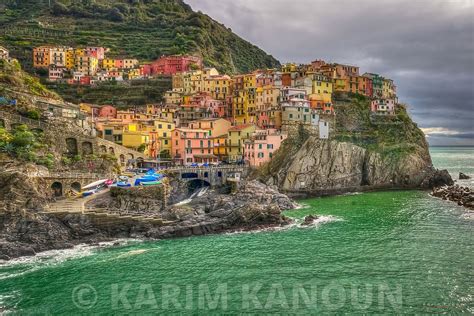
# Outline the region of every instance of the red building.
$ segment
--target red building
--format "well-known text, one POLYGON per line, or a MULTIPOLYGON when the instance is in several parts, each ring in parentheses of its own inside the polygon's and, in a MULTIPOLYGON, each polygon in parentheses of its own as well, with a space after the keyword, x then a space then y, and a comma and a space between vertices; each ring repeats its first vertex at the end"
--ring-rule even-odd
POLYGON ((89 76, 84 76, 80 78, 79 83, 82 85, 90 85, 91 83, 91 77, 89 76))
POLYGON ((373 86, 372 79, 371 79, 367 77, 362 76, 358 77, 358 93, 362 94, 368 97, 373 97, 373 86))
POLYGON ((145 64, 140 66, 140 75, 143 77, 149 77, 152 73, 152 68, 150 64, 145 64))
POLYGON ((200 57, 192 56, 186 56, 173 55, 169 56, 163 56, 151 64, 151 74, 160 74, 171 75, 175 74, 179 72, 183 72, 191 70, 191 65, 195 65, 199 68, 202 68, 202 60, 200 57))
POLYGON ((281 76, 282 81, 282 85, 285 86, 292 86, 291 73, 283 73, 281 76))

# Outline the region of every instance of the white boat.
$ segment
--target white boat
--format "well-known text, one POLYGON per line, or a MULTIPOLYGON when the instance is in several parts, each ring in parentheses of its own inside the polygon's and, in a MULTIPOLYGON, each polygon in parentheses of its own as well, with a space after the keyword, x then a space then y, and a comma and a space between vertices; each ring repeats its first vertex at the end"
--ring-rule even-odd
POLYGON ((102 179, 104 180, 99 180, 91 183, 83 187, 82 189, 85 190, 89 189, 94 188, 105 183, 105 182, 109 180, 107 179, 102 179))

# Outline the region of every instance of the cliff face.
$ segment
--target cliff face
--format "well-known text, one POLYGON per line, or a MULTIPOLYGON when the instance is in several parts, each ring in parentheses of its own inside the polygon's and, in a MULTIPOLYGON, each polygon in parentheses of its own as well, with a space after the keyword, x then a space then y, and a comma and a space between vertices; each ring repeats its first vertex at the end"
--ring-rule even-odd
POLYGON ((425 188, 452 182, 447 172, 439 172, 433 168, 427 143, 422 132, 408 116, 404 106, 399 107, 394 117, 375 117, 370 114, 367 100, 361 98, 336 103, 337 123, 335 134, 331 140, 321 140, 313 136, 306 137, 304 133, 293 135, 284 143, 271 162, 260 170, 259 178, 268 184, 276 185, 285 193, 319 195, 339 193, 350 191, 389 188, 425 188))
POLYGON ((278 167, 278 171, 270 174, 264 178, 268 184, 274 184, 284 191, 318 192, 322 193, 334 191, 354 190, 366 187, 417 187, 422 185, 424 179, 433 172, 429 154, 425 151, 411 153, 396 161, 379 153, 371 152, 364 148, 350 143, 326 140, 320 140, 312 136, 305 141, 301 148, 287 158, 282 165, 278 167))

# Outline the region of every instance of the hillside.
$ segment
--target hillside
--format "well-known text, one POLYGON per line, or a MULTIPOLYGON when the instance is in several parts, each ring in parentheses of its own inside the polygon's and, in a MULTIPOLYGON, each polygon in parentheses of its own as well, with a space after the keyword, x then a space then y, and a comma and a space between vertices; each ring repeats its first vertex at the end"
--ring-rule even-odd
POLYGON ((59 106, 69 106, 56 94, 50 91, 35 78, 22 70, 17 61, 8 62, 0 59, 0 170, 6 164, 32 169, 45 167, 56 172, 83 170, 91 166, 91 172, 109 172, 118 168, 116 156, 105 153, 86 154, 78 151, 74 154, 70 153, 65 142, 66 137, 79 137, 93 144, 97 141, 96 137, 90 136, 84 128, 74 124, 69 120, 57 117, 49 118, 43 115, 45 110, 39 104, 46 102, 59 106), (15 105, 10 104, 11 99, 15 101, 15 105))
POLYGON ((110 56, 128 56, 150 61, 164 54, 180 54, 189 53, 201 55, 206 65, 215 67, 221 71, 230 73, 250 71, 259 68, 267 68, 279 65, 278 61, 254 45, 244 40, 223 25, 204 14, 195 11, 181 0, 24 0, 7 0, 0 2, 0 45, 4 45, 10 49, 12 55, 20 60, 25 69, 31 70, 31 52, 33 47, 46 44, 57 44, 74 46, 101 45, 111 49, 110 56))

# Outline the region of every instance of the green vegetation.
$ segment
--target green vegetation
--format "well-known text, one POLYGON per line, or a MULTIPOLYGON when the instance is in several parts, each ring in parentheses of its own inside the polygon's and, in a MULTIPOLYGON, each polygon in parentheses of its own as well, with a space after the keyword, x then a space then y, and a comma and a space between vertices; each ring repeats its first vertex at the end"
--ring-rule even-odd
POLYGON ((10 132, 3 128, 0 128, 0 151, 6 153, 11 156, 23 161, 33 162, 34 163, 47 166, 49 168, 54 168, 54 156, 51 154, 46 152, 42 133, 29 130, 26 125, 21 125, 11 132, 10 132))
POLYGON ((71 45, 69 46, 100 45, 110 48, 110 56, 129 56, 144 60, 153 60, 164 54, 197 54, 203 57, 205 64, 229 73, 245 72, 260 68, 274 67, 280 65, 278 61, 254 45, 240 38, 229 29, 201 12, 195 12, 181 0, 18 0, 6 0, 0 7, 0 42, 11 50, 11 54, 22 62, 27 70, 31 70, 32 59, 31 54, 33 47, 48 44, 71 45))
POLYGON ((405 105, 398 105, 394 116, 384 116, 372 114, 370 110, 370 101, 366 97, 359 95, 352 95, 347 98, 339 98, 339 101, 335 102, 335 110, 337 114, 336 135, 336 140, 350 142, 373 151, 381 153, 382 155, 397 159, 416 150, 419 146, 426 146, 426 141, 423 133, 411 119, 407 113, 405 105))
POLYGON ((21 92, 40 96, 54 98, 58 98, 57 94, 50 91, 36 78, 28 74, 22 70, 20 65, 18 61, 8 62, 4 60, 0 60, 0 90, 1 96, 5 96, 9 95, 9 90, 13 89, 17 92, 21 92))
POLYGON ((77 104, 81 103, 106 104, 112 104, 119 107, 125 107, 161 102, 165 91, 171 89, 171 80, 168 76, 151 80, 136 80, 126 83, 117 82, 105 83, 92 87, 88 87, 77 85, 61 84, 49 82, 44 82, 48 89, 54 90, 60 94, 65 101, 71 102, 77 104))

